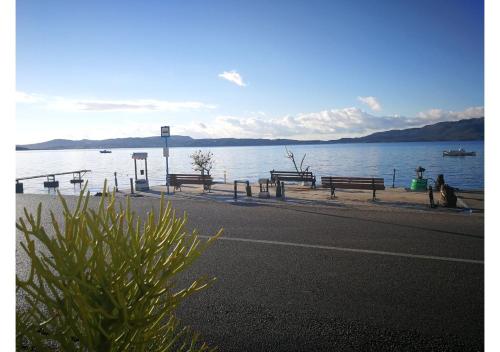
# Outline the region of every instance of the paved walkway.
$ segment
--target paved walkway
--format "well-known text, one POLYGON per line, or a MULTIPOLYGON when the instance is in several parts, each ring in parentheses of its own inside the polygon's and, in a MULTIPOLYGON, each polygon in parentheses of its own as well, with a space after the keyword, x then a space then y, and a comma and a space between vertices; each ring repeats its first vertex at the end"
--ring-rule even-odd
MULTIPOLYGON (((215 201, 207 197, 192 198, 170 197, 175 208, 188 214, 190 228, 197 228, 203 236, 214 234, 219 228, 224 227, 224 236, 192 268, 180 282, 201 275, 217 276, 217 280, 211 288, 192 297, 179 311, 179 317, 200 332, 204 340, 219 346, 221 351, 431 351, 479 351, 483 349, 484 289, 484 218, 482 213, 444 212, 386 207, 375 209, 315 204, 271 203, 215 201)), ((61 209, 54 196, 17 195, 17 215, 21 216, 24 205, 33 211, 41 200, 48 223, 47 209, 61 209)), ((149 195, 133 199, 132 204, 137 214, 144 214, 152 207, 158 207, 158 198, 149 195)), ((22 275, 28 265, 18 252, 17 272, 22 275)), ((68 197, 69 203, 74 205, 74 197, 68 197)), ((91 203, 94 207, 99 198, 95 197, 91 203)))

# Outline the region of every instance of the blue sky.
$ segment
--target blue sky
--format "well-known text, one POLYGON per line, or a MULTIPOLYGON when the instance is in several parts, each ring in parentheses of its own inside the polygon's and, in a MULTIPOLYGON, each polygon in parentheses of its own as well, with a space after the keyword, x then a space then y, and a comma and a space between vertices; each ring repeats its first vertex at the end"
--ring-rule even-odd
POLYGON ((24 144, 56 138, 91 139, 158 135, 160 125, 172 125, 172 133, 202 137, 228 137, 328 139, 362 135, 381 130, 419 126, 435 122, 483 116, 484 82, 483 5, 481 1, 141 1, 59 1, 17 0, 17 144, 24 144))

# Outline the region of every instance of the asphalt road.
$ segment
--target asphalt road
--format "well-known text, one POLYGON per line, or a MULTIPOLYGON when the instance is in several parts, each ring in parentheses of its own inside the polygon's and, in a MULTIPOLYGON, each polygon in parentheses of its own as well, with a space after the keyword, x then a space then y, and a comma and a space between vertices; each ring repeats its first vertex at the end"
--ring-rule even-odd
MULTIPOLYGON (((337 206, 323 206, 265 205, 197 200, 173 199, 174 208, 188 213, 190 227, 199 229, 202 235, 211 235, 223 226, 224 236, 200 260, 187 275, 186 280, 203 274, 218 277, 213 286, 188 300, 177 312, 183 322, 201 333, 204 340, 224 351, 479 351, 484 349, 484 236, 484 215, 385 208, 373 211, 337 206)), ((39 195, 17 195, 17 215, 21 216, 23 207, 34 210, 38 202, 43 201, 45 216, 47 210, 60 208, 55 197, 39 195)), ((141 214, 160 203, 155 198, 135 198, 132 203, 136 211, 141 214)), ((19 275, 25 273, 27 262, 18 251, 16 269, 19 275)))

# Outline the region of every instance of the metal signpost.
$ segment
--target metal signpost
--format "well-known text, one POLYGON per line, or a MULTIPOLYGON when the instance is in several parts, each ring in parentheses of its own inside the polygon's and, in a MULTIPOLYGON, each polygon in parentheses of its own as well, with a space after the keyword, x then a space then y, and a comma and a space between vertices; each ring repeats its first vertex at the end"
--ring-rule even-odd
POLYGON ((168 176, 169 174, 168 160, 169 156, 168 143, 168 137, 170 137, 170 126, 162 126, 161 129, 161 137, 165 139, 165 144, 164 153, 163 153, 166 159, 166 178, 167 194, 169 194, 169 191, 170 181, 168 176))

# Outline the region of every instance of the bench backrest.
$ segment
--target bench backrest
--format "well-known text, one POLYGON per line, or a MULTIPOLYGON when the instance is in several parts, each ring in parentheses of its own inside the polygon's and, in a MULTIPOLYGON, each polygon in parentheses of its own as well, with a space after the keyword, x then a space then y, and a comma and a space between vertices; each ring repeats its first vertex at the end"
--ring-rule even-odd
POLYGON ((334 188, 353 189, 360 189, 381 190, 385 190, 384 179, 382 178, 377 178, 355 177, 339 177, 327 176, 321 178, 322 187, 327 188, 332 188, 332 185, 334 188))
POLYGON ((272 170, 271 172, 270 170, 271 177, 271 181, 275 182, 275 181, 279 179, 282 180, 288 180, 307 181, 311 181, 315 178, 312 172, 308 172, 286 171, 276 171, 272 170))
POLYGON ((192 174, 169 174, 169 179, 171 184, 191 183, 195 184, 196 183, 203 184, 212 183, 213 179, 212 180, 212 176, 208 175, 192 174))

